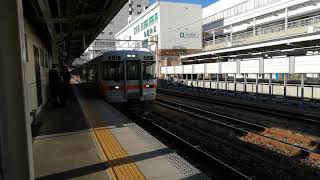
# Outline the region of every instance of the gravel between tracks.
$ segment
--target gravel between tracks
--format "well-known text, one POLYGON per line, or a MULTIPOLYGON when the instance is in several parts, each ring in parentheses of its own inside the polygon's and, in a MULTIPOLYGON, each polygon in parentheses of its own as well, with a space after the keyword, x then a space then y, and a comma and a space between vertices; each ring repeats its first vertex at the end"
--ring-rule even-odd
POLYGON ((235 168, 249 175, 255 179, 318 179, 320 178, 319 169, 311 168, 298 162, 297 157, 290 157, 273 152, 254 144, 241 141, 240 138, 229 130, 219 127, 213 125, 202 121, 196 120, 186 115, 155 105, 154 108, 154 113, 150 114, 151 118, 160 123, 179 135, 186 138, 192 142, 199 142, 199 145, 210 152, 216 157, 222 158, 222 160, 228 164, 231 164, 235 168))

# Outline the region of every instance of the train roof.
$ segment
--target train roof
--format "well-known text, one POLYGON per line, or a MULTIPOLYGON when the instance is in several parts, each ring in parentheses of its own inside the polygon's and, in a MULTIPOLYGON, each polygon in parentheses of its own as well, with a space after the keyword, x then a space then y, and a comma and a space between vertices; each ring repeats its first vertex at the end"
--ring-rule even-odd
POLYGON ((118 56, 131 54, 140 55, 152 55, 153 57, 154 53, 149 51, 135 50, 116 50, 112 51, 109 51, 105 52, 102 54, 89 61, 88 62, 83 64, 73 70, 77 70, 79 68, 83 66, 87 66, 99 60, 100 60, 105 57, 110 56, 118 56))

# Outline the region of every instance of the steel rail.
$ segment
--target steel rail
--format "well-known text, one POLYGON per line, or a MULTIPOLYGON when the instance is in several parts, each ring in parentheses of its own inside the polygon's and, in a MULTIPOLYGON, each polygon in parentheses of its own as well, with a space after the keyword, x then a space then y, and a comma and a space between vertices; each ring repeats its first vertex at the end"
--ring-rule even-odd
POLYGON ((311 114, 304 114, 292 111, 288 112, 283 110, 273 108, 269 108, 257 105, 250 104, 246 104, 238 102, 227 100, 223 100, 216 98, 210 97, 206 97, 199 95, 184 94, 184 93, 170 91, 161 89, 157 89, 157 92, 183 97, 185 97, 199 101, 199 100, 205 102, 217 104, 225 106, 227 106, 240 109, 253 111, 266 114, 273 115, 278 117, 300 121, 303 121, 315 124, 320 125, 320 116, 315 115, 311 114))
POLYGON ((308 155, 313 153, 315 154, 319 154, 318 152, 310 150, 300 146, 293 144, 280 140, 267 136, 245 129, 248 128, 252 128, 252 127, 256 130, 264 130, 266 127, 243 121, 243 120, 238 119, 230 117, 216 113, 210 112, 209 111, 194 107, 185 105, 171 101, 158 98, 157 98, 155 102, 156 104, 185 113, 194 117, 196 117, 206 121, 221 125, 222 126, 226 127, 241 133, 251 133, 261 137, 265 138, 285 144, 299 149, 303 154, 308 155), (228 124, 224 122, 222 122, 217 119, 212 119, 216 117, 220 117, 220 118, 228 121, 234 123, 232 124, 228 124), (198 113, 205 114, 210 117, 207 117, 203 116, 198 113), (246 127, 239 127, 239 125, 243 125, 246 127), (161 101, 163 102, 158 102, 161 101), (181 109, 184 108, 186 109, 181 109))
POLYGON ((237 170, 230 166, 213 156, 201 149, 196 145, 194 145, 189 142, 178 136, 172 132, 166 129, 160 125, 147 118, 143 116, 140 117, 146 122, 151 125, 158 130, 159 130, 166 135, 169 136, 179 143, 180 143, 187 147, 192 148, 190 149, 205 157, 217 166, 219 166, 224 171, 224 175, 228 177, 229 178, 235 178, 241 180, 252 180, 252 178, 251 178, 237 170))

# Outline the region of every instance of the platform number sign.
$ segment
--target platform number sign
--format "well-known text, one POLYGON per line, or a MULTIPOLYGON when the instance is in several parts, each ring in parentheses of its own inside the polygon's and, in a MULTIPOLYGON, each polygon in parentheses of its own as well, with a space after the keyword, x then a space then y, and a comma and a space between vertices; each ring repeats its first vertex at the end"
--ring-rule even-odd
POLYGON ((184 37, 184 33, 182 32, 180 32, 180 37, 184 38, 182 37, 184 37))

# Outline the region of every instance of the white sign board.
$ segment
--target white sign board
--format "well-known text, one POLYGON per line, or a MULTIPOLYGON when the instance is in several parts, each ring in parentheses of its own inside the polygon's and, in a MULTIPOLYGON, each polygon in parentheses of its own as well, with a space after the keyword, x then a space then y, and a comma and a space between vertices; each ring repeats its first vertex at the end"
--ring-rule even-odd
POLYGON ((182 74, 183 73, 183 69, 182 66, 174 66, 175 71, 174 69, 175 73, 176 74, 182 74))
POLYGON ((240 73, 256 74, 260 73, 259 72, 259 60, 248 60, 246 61, 240 61, 240 73))
POLYGON ((233 74, 237 73, 237 62, 235 61, 231 62, 222 62, 222 66, 221 73, 228 73, 233 74))
POLYGON ((193 69, 192 66, 194 65, 183 65, 183 73, 186 74, 192 74, 193 69))
POLYGON ((219 74, 219 63, 207 63, 206 66, 206 73, 217 74, 219 74))
POLYGON ((196 74, 203 74, 205 72, 204 68, 204 64, 194 64, 194 69, 193 73, 196 74))
POLYGON ((167 73, 170 74, 174 74, 174 66, 168 66, 167 69, 167 73))
POLYGON ((167 67, 161 67, 161 74, 167 74, 167 67))
POLYGON ((298 56, 300 57, 295 57, 295 73, 320 73, 320 56, 298 56))
POLYGON ((289 58, 287 57, 282 57, 280 58, 264 59, 264 73, 289 73, 289 58))

